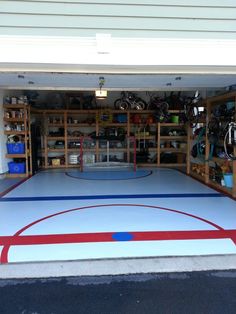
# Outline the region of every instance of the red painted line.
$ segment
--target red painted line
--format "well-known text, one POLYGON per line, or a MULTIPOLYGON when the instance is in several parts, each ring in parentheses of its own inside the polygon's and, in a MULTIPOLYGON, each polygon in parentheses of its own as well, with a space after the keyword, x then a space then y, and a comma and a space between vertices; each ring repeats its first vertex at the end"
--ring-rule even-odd
POLYGON ((231 194, 232 193, 225 190, 223 190, 217 187, 213 184, 210 183, 212 182, 206 183, 193 175, 184 173, 184 174, 201 183, 202 184, 215 190, 221 194, 225 195, 231 199, 235 201, 236 199, 236 197, 235 197, 231 194))
POLYGON ((13 190, 17 187, 19 186, 28 180, 32 177, 32 175, 28 177, 23 179, 17 183, 13 185, 6 190, 0 193, 0 198, 1 198, 13 190))
MULTIPOLYGON (((150 208, 155 209, 162 210, 179 214, 193 218, 199 220, 208 224, 219 230, 224 231, 224 229, 218 225, 210 221, 200 217, 181 211, 168 208, 151 205, 135 204, 103 204, 99 205, 85 206, 83 207, 66 210, 52 214, 48 216, 43 217, 25 226, 16 232, 13 236, 14 238, 20 236, 24 231, 37 224, 41 222, 60 215, 65 214, 79 210, 92 209, 103 207, 117 207, 122 206, 133 207, 137 207, 150 208)), ((0 259, 0 263, 7 263, 8 261, 8 254, 11 244, 11 243, 4 245, 3 249, 2 250, 0 259)))
MULTIPOLYGON (((54 244, 77 243, 88 243, 95 242, 93 243, 104 242, 124 242, 113 239, 113 235, 117 232, 105 232, 101 233, 89 233, 67 234, 59 234, 37 235, 6 236, 0 236, 0 245, 11 245, 31 245, 54 244)), ((194 240, 219 239, 230 238, 236 244, 236 230, 206 230, 184 231, 157 231, 135 232, 127 232, 134 237, 130 241, 151 241, 174 240, 194 240)))

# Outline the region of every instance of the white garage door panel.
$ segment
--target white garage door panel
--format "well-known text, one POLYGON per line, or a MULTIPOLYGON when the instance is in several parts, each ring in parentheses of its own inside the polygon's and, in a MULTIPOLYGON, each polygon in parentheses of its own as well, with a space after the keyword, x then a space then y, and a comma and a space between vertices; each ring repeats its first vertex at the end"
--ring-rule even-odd
POLYGON ((158 38, 162 37, 173 38, 232 38, 236 39, 236 28, 235 24, 236 8, 236 4, 234 0, 223 1, 183 0, 153 1, 127 1, 123 0, 103 1, 29 1, 1 1, 0 12, 0 34, 11 35, 22 35, 91 36, 95 36, 96 32, 101 31, 108 32, 117 37, 133 37, 158 38))
POLYGON ((1 12, 8 14, 18 14, 51 15, 63 15, 84 16, 123 17, 140 17, 171 18, 183 18, 216 19, 235 19, 236 13, 236 6, 229 7, 223 6, 225 3, 220 8, 215 6, 209 7, 205 6, 170 6, 166 3, 161 4, 161 5, 156 2, 150 5, 145 4, 143 5, 138 4, 134 5, 127 3, 125 5, 106 3, 101 4, 77 3, 71 3, 40 2, 18 1, 1 1, 1 12))
POLYGON ((88 16, 66 16, 44 15, 42 24, 42 17, 38 15, 30 15, 22 14, 20 21, 17 14, 0 14, 0 25, 6 27, 21 27, 44 28, 72 28, 89 29, 109 31, 116 30, 144 30, 145 25, 145 30, 156 31, 167 30, 171 31, 176 30, 184 31, 219 32, 228 32, 232 33, 236 32, 236 20, 223 20, 205 19, 207 20, 199 19, 188 19, 164 18, 160 19, 152 18, 145 18, 141 17, 133 19, 128 17, 108 17, 96 16, 96 18, 88 16))

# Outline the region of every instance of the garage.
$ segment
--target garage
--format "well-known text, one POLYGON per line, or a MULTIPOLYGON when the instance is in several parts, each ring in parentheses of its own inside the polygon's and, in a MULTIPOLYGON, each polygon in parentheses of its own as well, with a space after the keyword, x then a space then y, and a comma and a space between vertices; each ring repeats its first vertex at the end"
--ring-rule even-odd
MULTIPOLYGON (((1 105, 0 130, 1 153, 0 157, 1 183, 0 213, 2 222, 0 235, 1 265, 59 261, 59 263, 70 261, 134 259, 190 256, 195 257, 234 256, 236 249, 235 203, 236 191, 236 139, 235 110, 236 103, 235 22, 232 16, 236 9, 232 1, 195 5, 171 0, 166 3, 150 1, 146 4, 134 1, 105 4, 95 0, 96 7, 106 13, 99 11, 88 18, 89 6, 74 0, 70 7, 60 1, 44 1, 34 4, 29 1, 23 9, 23 1, 16 1, 14 9, 5 0, 2 12, 1 29, 0 92, 1 105), (152 17, 150 11, 158 8, 166 12, 167 6, 171 9, 163 22, 157 12, 152 17), (125 5, 133 9, 133 16, 124 16, 125 5), (66 9, 63 28, 59 26, 62 9, 66 9), (101 23, 99 27, 94 27, 96 19, 101 23), (214 17, 209 18, 209 6, 214 17), (116 10, 117 14, 111 22, 111 18, 116 10), (144 22, 141 30, 138 24, 144 22), (77 15, 82 18, 75 21, 77 15), (76 10, 73 16, 72 7, 76 10)), ((17 275, 11 270, 9 276, 17 275)))

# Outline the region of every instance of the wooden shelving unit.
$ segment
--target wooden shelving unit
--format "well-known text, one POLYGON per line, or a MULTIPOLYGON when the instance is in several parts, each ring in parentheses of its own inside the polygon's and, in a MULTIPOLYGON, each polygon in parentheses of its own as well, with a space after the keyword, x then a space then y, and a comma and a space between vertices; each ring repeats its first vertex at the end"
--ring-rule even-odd
MULTIPOLYGON (((212 180, 210 174, 211 166, 210 161, 207 162, 206 167, 206 179, 205 179, 208 184, 231 195, 231 196, 236 197, 236 160, 226 161, 228 160, 217 158, 219 157, 214 157, 212 160, 218 164, 222 164, 224 162, 230 163, 230 165, 232 170, 233 182, 233 186, 232 188, 228 188, 212 180)), ((235 113, 236 111, 236 92, 231 92, 233 93, 230 93, 214 97, 211 98, 207 100, 207 111, 208 123, 210 118, 215 107, 223 104, 225 104, 228 102, 232 102, 234 103, 235 113)), ((206 150, 209 157, 210 145, 209 140, 207 135, 206 140, 206 150)), ((236 147, 234 144, 234 156, 236 156, 236 147)), ((234 122, 236 122, 236 112, 233 118, 234 118, 234 122)), ((221 140, 219 144, 223 147, 223 143, 221 140)))
POLYGON ((3 104, 4 112, 4 129, 5 127, 4 133, 8 139, 9 136, 15 136, 19 137, 20 145, 24 144, 25 149, 24 153, 6 153, 6 158, 13 162, 14 169, 18 169, 19 161, 21 161, 20 165, 21 164, 25 164, 25 171, 19 170, 14 170, 13 173, 11 168, 6 176, 14 178, 17 177, 27 177, 32 174, 32 167, 31 144, 30 121, 30 107, 26 104, 3 104))
MULTIPOLYGON (((186 169, 187 165, 188 139, 189 141, 188 134, 188 126, 183 123, 174 123, 167 122, 163 123, 159 123, 158 130, 158 166, 163 167, 180 167, 186 169), (168 163, 165 162, 165 159, 169 159, 168 163), (170 135, 168 134, 173 133, 170 135)), ((182 112, 179 110, 170 110, 170 113, 178 114, 182 112)))
MULTIPOLYGON (((32 110, 33 115, 40 116, 43 122, 42 130, 43 128, 42 163, 42 167, 58 167, 52 166, 51 162, 53 158, 57 159, 59 152, 63 160, 63 167, 73 166, 69 162, 69 157, 71 153, 80 155, 80 147, 70 147, 69 143, 79 141, 81 133, 88 135, 93 132, 98 136, 101 130, 105 128, 113 128, 118 129, 122 128, 127 136, 136 136, 137 155, 145 148, 147 148, 148 153, 152 158, 146 160, 142 160, 137 163, 141 166, 186 167, 187 143, 188 139, 186 126, 182 123, 155 123, 155 121, 149 121, 148 126, 149 132, 145 131, 144 127, 147 127, 146 121, 147 117, 153 115, 154 111, 150 110, 139 111, 133 110, 125 111, 108 109, 114 118, 118 115, 126 115, 125 122, 120 122, 110 121, 102 124, 98 118, 102 111, 100 110, 32 110), (175 128, 179 130, 184 129, 186 134, 180 136, 160 135, 164 128, 167 130, 175 128), (176 162, 161 162, 160 157, 162 153, 170 153, 177 156, 176 162), (134 115, 140 115, 141 118, 140 123, 134 123, 133 120, 134 115), (62 148, 54 147, 57 140, 65 143, 62 148), (173 142, 183 143, 185 147, 171 147, 173 142), (159 143, 165 143, 170 147, 161 147, 159 143), (63 134, 56 134, 60 128, 63 134), (56 157, 52 157, 54 152, 56 157)), ((93 147, 84 147, 83 152, 95 155, 95 161, 101 161, 102 157, 106 151, 106 147, 101 146, 101 141, 94 140, 93 147)), ((132 153, 132 148, 128 147, 110 147, 109 151, 112 155, 119 154, 127 154, 129 160, 131 160, 130 154, 132 153)), ((182 111, 176 110, 171 110, 171 113, 179 114, 182 111)))
MULTIPOLYGON (((236 110, 236 92, 232 92, 225 94, 209 98, 206 101, 206 108, 207 112, 205 121, 201 121, 202 125, 206 127, 206 136, 203 136, 202 139, 205 143, 205 153, 202 160, 199 164, 192 164, 189 161, 188 173, 197 179, 225 193, 226 193, 235 198, 236 196, 236 161, 220 158, 215 156, 211 156, 211 144, 209 141, 209 132, 207 127, 211 118, 212 118, 214 109, 218 106, 225 104, 228 102, 233 102, 236 110), (217 164, 220 167, 226 163, 230 163, 232 171, 233 181, 233 188, 228 188, 222 185, 221 182, 224 182, 222 174, 222 181, 218 180, 212 180, 212 174, 213 165, 217 164), (195 171, 192 169, 195 168, 195 171)), ((223 145, 223 140, 220 140, 217 142, 218 148, 222 147, 222 151, 224 150, 223 145)), ((193 141, 197 138, 191 135, 189 140, 193 141)), ((227 124, 223 115, 220 119, 227 124)), ((236 147, 234 144, 234 156, 236 156, 236 147)), ((190 145, 189 149, 189 153, 190 153, 192 146, 190 145)), ((234 119, 234 123, 236 120, 236 116, 231 118, 234 119)))

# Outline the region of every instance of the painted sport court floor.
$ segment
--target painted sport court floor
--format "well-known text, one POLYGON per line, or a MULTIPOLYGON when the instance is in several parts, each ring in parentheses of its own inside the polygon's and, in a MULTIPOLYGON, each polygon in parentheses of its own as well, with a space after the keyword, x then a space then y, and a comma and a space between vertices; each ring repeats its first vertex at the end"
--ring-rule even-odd
POLYGON ((135 172, 126 170, 114 171, 86 171, 82 173, 75 169, 67 171, 63 170, 45 171, 39 173, 2 195, 0 199, 0 263, 48 261, 58 261, 111 258, 210 255, 236 254, 236 202, 228 197, 175 170, 167 169, 139 169, 135 172))

